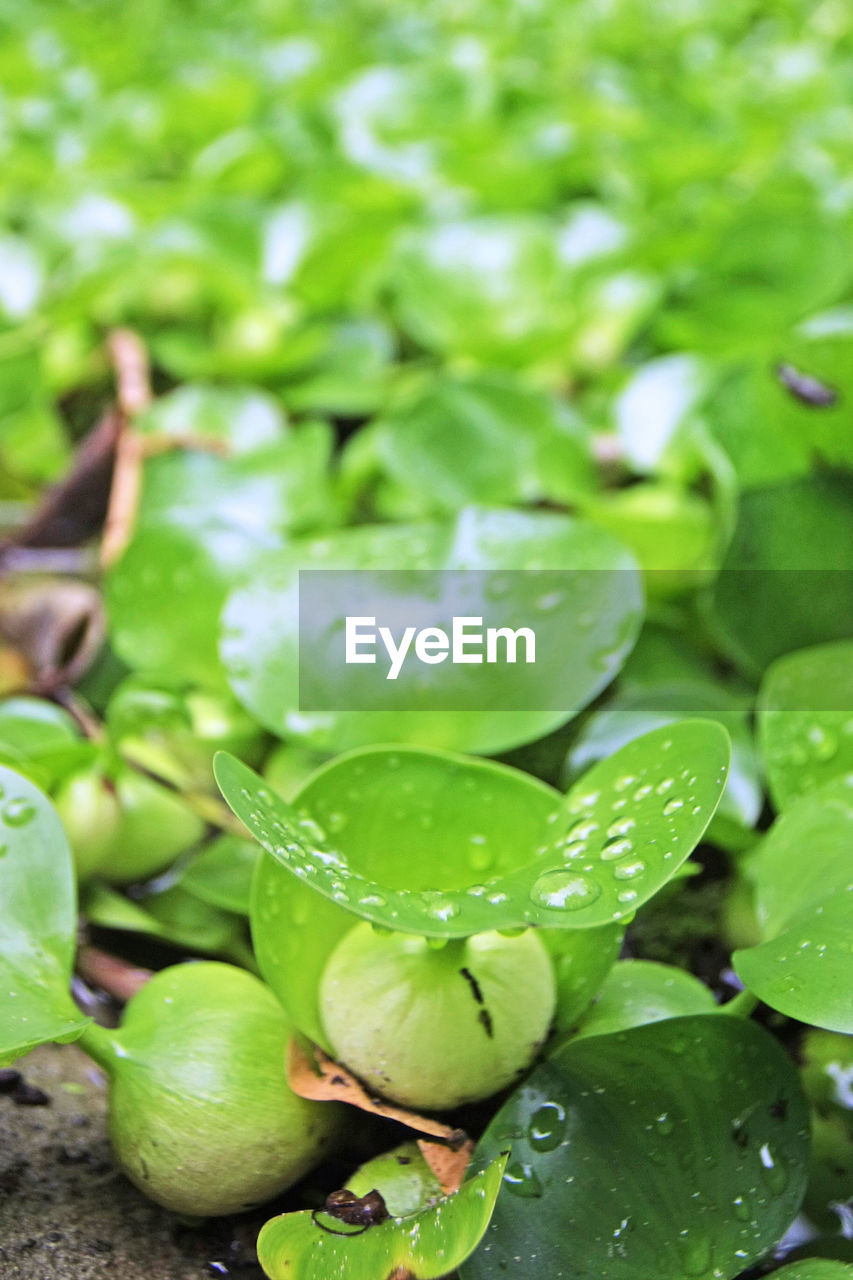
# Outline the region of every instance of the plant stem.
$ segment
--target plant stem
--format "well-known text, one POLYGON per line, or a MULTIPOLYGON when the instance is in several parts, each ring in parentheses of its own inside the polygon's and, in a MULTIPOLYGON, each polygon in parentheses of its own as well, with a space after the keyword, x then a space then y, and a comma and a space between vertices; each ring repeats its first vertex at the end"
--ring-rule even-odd
POLYGON ((748 990, 743 990, 726 1003, 718 1008, 718 1012, 744 1018, 748 1018, 759 1004, 758 997, 748 990))
POLYGON ((102 1069, 109 1072, 114 1064, 118 1055, 115 1043, 109 1030, 91 1021, 84 1029, 77 1042, 87 1055, 93 1059, 102 1069))

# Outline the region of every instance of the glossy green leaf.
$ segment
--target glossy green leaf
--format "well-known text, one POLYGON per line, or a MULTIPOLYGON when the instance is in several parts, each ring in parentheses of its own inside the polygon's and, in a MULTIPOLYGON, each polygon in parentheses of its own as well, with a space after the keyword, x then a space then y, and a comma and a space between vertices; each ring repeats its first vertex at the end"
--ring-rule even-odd
POLYGON ((849 851, 853 827, 853 773, 827 783, 817 792, 801 798, 777 819, 762 841, 751 869, 756 891, 756 908, 765 936, 773 936, 793 917, 811 904, 843 889, 850 879, 849 851))
POLYGON ((593 1276, 606 1280, 680 1280, 687 1276, 730 1280, 764 1255, 792 1221, 803 1195, 808 1138, 806 1106, 794 1067, 777 1043, 761 1027, 732 1017, 708 1014, 670 1019, 607 1036, 573 1040, 535 1070, 492 1120, 478 1147, 478 1159, 487 1161, 507 1142, 513 1143, 501 1197, 482 1246, 461 1271, 466 1280, 546 1274, 556 1280, 593 1276))
POLYGON ((816 790, 829 779, 853 770, 853 642, 837 642, 800 651, 777 660, 765 674, 757 706, 758 737, 771 796, 777 809, 784 809, 800 795, 816 790))
POLYGON ((380 1191, 391 1216, 405 1217, 418 1212, 430 1202, 441 1198, 442 1192, 436 1176, 425 1160, 416 1141, 410 1141, 391 1151, 382 1154, 366 1162, 347 1180, 347 1189, 362 1197, 375 1188, 380 1191))
POLYGON ((70 1000, 69 987, 75 944, 76 916, 75 880, 70 850, 61 824, 49 801, 29 780, 5 766, 0 766, 0 1009, 0 1063, 9 1063, 44 1041, 76 1039, 88 1021, 70 1000))
POLYGON ((267 1222, 258 1239, 258 1259, 270 1280, 325 1280, 332 1275, 345 1275, 352 1280, 386 1280, 397 1272, 413 1275, 414 1280, 434 1280, 457 1268, 475 1249, 487 1227, 501 1183, 506 1158, 498 1155, 488 1167, 464 1183, 458 1192, 409 1217, 391 1218, 360 1233, 329 1218, 325 1224, 344 1234, 329 1234, 316 1223, 309 1212, 282 1215, 267 1222))
POLYGON ((724 785, 728 740, 716 724, 685 721, 632 744, 588 773, 566 799, 523 773, 498 765, 420 749, 363 749, 321 767, 289 806, 242 763, 222 755, 215 762, 218 781, 230 806, 272 856, 261 859, 253 887, 252 928, 261 971, 286 1004, 296 1024, 321 1043, 325 1042, 316 1007, 317 984, 332 948, 352 925, 353 913, 387 927, 437 937, 462 937, 485 931, 533 924, 572 931, 566 940, 549 944, 558 972, 558 1025, 571 1027, 596 993, 615 955, 614 922, 627 918, 673 876, 701 837, 724 785), (578 927, 592 930, 587 943, 575 936, 578 927), (670 757, 679 765, 667 772, 670 757))
POLYGON ((792 1018, 849 1034, 853 1033, 853 1010, 849 996, 853 975, 853 887, 853 882, 836 896, 817 902, 788 924, 782 932, 759 945, 733 953, 733 965, 742 982, 767 1004, 792 1018))
POLYGON ((777 820, 761 844, 750 870, 755 882, 756 909, 764 940, 760 944, 734 952, 733 964, 743 983, 769 1005, 803 1021, 838 1031, 853 1032, 853 1011, 848 995, 853 979, 853 882, 849 854, 853 828, 853 773, 827 783, 818 791, 801 797, 777 820))
POLYGON ((702 716, 718 720, 729 734, 732 744, 732 758, 727 783, 715 821, 715 831, 724 818, 742 827, 753 827, 762 811, 763 791, 748 716, 750 704, 741 692, 707 679, 684 679, 643 680, 639 687, 618 692, 607 703, 588 717, 574 740, 566 762, 569 777, 574 778, 595 761, 604 759, 632 739, 655 728, 688 716, 702 716))
POLYGON ((710 990, 690 973, 673 966, 645 960, 624 960, 616 963, 606 977, 598 997, 581 1021, 574 1038, 608 1034, 674 1017, 711 1012, 717 1006, 710 990))
MULTIPOLYGON (((562 515, 467 508, 452 526, 433 524, 354 528, 290 547, 253 574, 251 582, 233 591, 223 612, 221 654, 233 691, 255 717, 279 736, 301 738, 320 750, 341 750, 373 742, 408 742, 488 753, 534 739, 568 719, 612 680, 633 644, 640 620, 641 588, 631 557, 607 533, 562 515), (396 685, 383 690, 389 705, 378 710, 311 713, 299 711, 298 611, 298 569, 388 569, 402 566, 409 569, 532 570, 556 569, 572 572, 572 583, 549 616, 551 624, 560 618, 577 638, 570 663, 560 664, 558 677, 549 662, 529 687, 530 704, 555 710, 480 710, 483 689, 476 689, 477 704, 467 710, 401 710, 395 705, 396 685), (578 630, 577 619, 582 612, 590 624, 578 630)), ((498 610, 503 621, 516 615, 526 620, 541 612, 541 584, 533 574, 513 576, 510 594, 490 599, 488 581, 476 583, 470 604, 486 619, 498 610)), ((460 704, 472 694, 459 686, 460 704)), ((334 634, 337 620, 331 619, 326 635, 334 634)), ((500 688, 495 682, 495 703, 500 704, 500 688)))
POLYGON ((368 748, 340 757, 320 771, 291 806, 271 792, 254 773, 231 756, 219 755, 215 765, 218 784, 234 812, 274 857, 321 894, 379 925, 444 938, 531 924, 570 928, 598 926, 631 914, 678 870, 700 839, 723 793, 730 747, 724 729, 710 721, 682 721, 635 740, 585 775, 563 802, 546 786, 506 767, 421 749, 368 748))

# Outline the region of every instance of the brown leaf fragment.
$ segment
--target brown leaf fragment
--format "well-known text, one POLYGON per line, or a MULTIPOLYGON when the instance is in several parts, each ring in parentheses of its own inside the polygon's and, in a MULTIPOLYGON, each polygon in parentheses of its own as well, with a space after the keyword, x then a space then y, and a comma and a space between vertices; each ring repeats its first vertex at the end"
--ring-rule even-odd
POLYGON ((312 1100, 345 1102, 371 1114, 396 1121, 415 1131, 429 1135, 439 1145, 455 1152, 463 1150, 468 1142, 467 1136, 463 1131, 430 1117, 426 1117, 370 1094, 363 1083, 346 1068, 337 1063, 314 1044, 307 1051, 295 1036, 288 1046, 287 1077, 291 1089, 300 1096, 312 1100))
POLYGON ((455 1194, 461 1186, 475 1147, 472 1140, 466 1139, 463 1145, 457 1149, 425 1140, 419 1138, 417 1146, 439 1183, 445 1195, 455 1194))
POLYGON ((115 411, 108 411, 83 440, 78 448, 69 472, 61 481, 47 490, 32 518, 12 535, 0 550, 0 569, 5 568, 5 561, 13 559, 13 550, 17 548, 52 548, 75 547, 83 544, 99 532, 106 516, 114 465, 116 444, 122 420, 115 411))

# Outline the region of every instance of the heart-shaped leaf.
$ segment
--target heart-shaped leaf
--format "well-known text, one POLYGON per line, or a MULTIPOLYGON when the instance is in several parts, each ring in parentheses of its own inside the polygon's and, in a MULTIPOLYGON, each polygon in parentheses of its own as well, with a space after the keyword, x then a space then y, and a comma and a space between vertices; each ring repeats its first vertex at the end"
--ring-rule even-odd
POLYGON ((733 953, 733 965, 742 982, 772 1008, 801 1021, 848 1034, 853 1033, 853 1003, 849 997, 853 980, 853 885, 852 881, 846 891, 818 902, 790 923, 782 933, 756 946, 733 953))
POLYGON ((270 1280, 325 1280, 334 1275, 346 1276, 348 1280, 387 1280, 394 1275, 409 1275, 415 1280, 434 1280, 451 1272, 473 1252, 487 1228, 500 1187, 506 1161, 500 1154, 489 1166, 464 1183, 458 1192, 408 1217, 391 1218, 363 1230, 347 1226, 323 1215, 318 1222, 310 1212, 284 1214, 267 1222, 258 1238, 258 1258, 270 1280))
POLYGON ((76 1039, 88 1022, 70 999, 69 986, 75 943, 76 913, 75 879, 71 854, 63 828, 50 802, 29 780, 5 766, 0 766, 0 961, 0 1065, 10 1062, 44 1041, 76 1039))
POLYGON ((720 1013, 670 1019, 611 1035, 572 1041, 534 1071, 492 1120, 474 1159, 489 1160, 510 1141, 513 1149, 504 1177, 505 1186, 483 1245, 461 1271, 466 1280, 508 1280, 542 1274, 560 1280, 594 1276, 603 1280, 682 1280, 685 1276, 727 1280, 749 1267, 779 1239, 795 1215, 803 1193, 808 1142, 807 1110, 794 1066, 771 1036, 759 1026, 720 1013))
POLYGON ((605 978, 598 997, 581 1021, 574 1039, 606 1034, 675 1017, 710 1012, 716 1007, 713 995, 707 987, 690 973, 673 966, 645 960, 626 960, 615 963, 605 978))
POLYGON ((758 737, 771 796, 778 810, 785 808, 800 795, 815 790, 830 779, 853 769, 853 642, 842 641, 802 650, 779 659, 766 672, 757 703, 758 737))
MULTIPOLYGON (((427 524, 362 527, 295 544, 275 556, 230 595, 222 617, 221 657, 235 694, 260 722, 280 736, 301 738, 321 750, 335 751, 375 742, 413 742, 479 752, 495 752, 537 738, 570 718, 614 678, 635 640, 642 607, 641 581, 631 556, 608 533, 561 514, 467 508, 452 525, 427 524), (352 709, 350 687, 341 674, 334 688, 345 711, 300 711, 299 619, 299 569, 388 570, 402 566, 409 570, 474 570, 466 595, 466 613, 500 625, 530 625, 531 619, 545 619, 543 644, 550 638, 555 659, 524 668, 523 700, 510 710, 483 710, 484 685, 458 678, 468 667, 429 666, 419 699, 429 701, 431 687, 442 691, 453 673, 452 708, 407 709, 396 683, 379 682, 376 691, 383 703, 375 709, 352 709), (545 591, 539 573, 551 570, 560 572, 560 592, 545 591)), ((346 607, 333 601, 312 635, 312 653, 342 633, 346 607)), ((394 582, 383 579, 390 601, 412 610, 410 580, 394 582)), ((482 666, 483 680, 494 678, 492 705, 502 706, 500 681, 507 668, 482 666)), ((338 669, 330 660, 324 685, 335 678, 338 669)))
POLYGON ((323 896, 380 925, 426 936, 461 937, 488 930, 534 925, 568 928, 599 926, 630 915, 672 877, 698 843, 720 800, 728 770, 729 740, 723 728, 712 721, 686 720, 639 737, 589 771, 563 800, 548 787, 509 767, 426 750, 377 748, 348 753, 322 769, 290 806, 245 765, 223 752, 216 757, 216 779, 231 809, 274 857, 323 896))
POLYGON ((548 942, 558 975, 558 1027, 571 1028, 597 991, 614 957, 619 924, 675 874, 701 837, 724 786, 728 746, 724 730, 708 721, 684 721, 639 739, 590 771, 567 798, 522 772, 501 765, 422 749, 371 748, 344 755, 317 771, 289 806, 243 764, 225 755, 216 756, 216 778, 229 805, 272 856, 261 859, 253 887, 252 932, 260 969, 302 1031, 326 1045, 316 1003, 317 985, 331 951, 353 924, 353 914, 400 931, 447 938, 534 924, 572 932, 548 942), (588 940, 577 936, 580 926, 594 931, 588 940))
POLYGON ((836 1031, 853 1032, 853 1007, 848 995, 853 983, 853 872, 850 865, 850 848, 853 837, 853 773, 830 781, 817 792, 803 796, 778 819, 762 843, 751 869, 756 889, 756 907, 764 938, 758 945, 734 952, 733 964, 742 982, 765 1002, 791 1017, 836 1031))

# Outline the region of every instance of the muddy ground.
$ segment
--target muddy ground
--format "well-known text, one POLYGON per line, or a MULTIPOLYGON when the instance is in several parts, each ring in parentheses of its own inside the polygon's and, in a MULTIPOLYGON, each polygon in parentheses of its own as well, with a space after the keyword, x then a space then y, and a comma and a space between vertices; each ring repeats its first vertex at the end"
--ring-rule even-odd
POLYGON ((8 1096, 0 1096, 0 1277, 4 1280, 203 1280, 228 1274, 238 1280, 263 1280, 252 1248, 258 1229, 270 1211, 251 1219, 219 1220, 192 1228, 144 1198, 112 1165, 106 1133, 106 1092, 102 1075, 75 1046, 42 1046, 16 1065, 28 1082, 50 1094, 49 1106, 19 1106, 8 1096))

